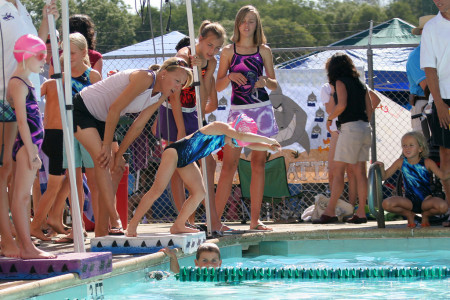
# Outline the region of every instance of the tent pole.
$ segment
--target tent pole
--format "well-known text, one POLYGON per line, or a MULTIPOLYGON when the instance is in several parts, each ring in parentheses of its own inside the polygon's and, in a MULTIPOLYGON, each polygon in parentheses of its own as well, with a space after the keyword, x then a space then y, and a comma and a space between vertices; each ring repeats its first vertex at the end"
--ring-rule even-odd
MULTIPOLYGON (((191 0, 186 0, 186 4, 187 16, 189 32, 190 42, 192 55, 195 56, 196 52, 195 47, 195 37, 193 21, 191 0)), ((212 226, 211 217, 209 193, 207 192, 205 194, 206 222, 207 220, 207 235, 210 236, 212 235, 211 224, 212 226)), ((195 85, 196 103, 198 118, 198 126, 200 129, 203 125, 202 118, 201 103, 199 85, 195 85)), ((206 162, 205 158, 201 158, 203 181, 205 189, 208 191, 207 173, 206 162)), ((194 71, 194 83, 199 83, 199 68, 196 66, 193 67, 194 71)))
MULTIPOLYGON (((64 58, 65 94, 66 104, 64 98, 58 48, 56 37, 56 30, 54 16, 50 14, 48 15, 49 23, 49 28, 52 50, 52 56, 57 86, 62 125, 63 130, 64 142, 68 162, 70 182, 72 215, 74 246, 74 251, 80 253, 85 252, 80 211, 76 183, 73 142, 72 105, 71 71, 70 58, 69 23, 68 25, 69 13, 68 0, 61 0, 62 9, 63 41, 64 50, 63 51, 64 58)), ((51 0, 47 0, 48 5, 51 0)))
MULTIPOLYGON (((374 84, 373 77, 374 79, 373 64, 373 51, 372 47, 373 25, 373 20, 371 20, 370 23, 367 54, 368 72, 368 82, 369 86, 373 91, 374 89, 374 84)), ((373 162, 377 161, 376 142, 376 131, 375 112, 373 112, 371 120, 372 136, 371 154, 371 158, 372 162, 373 162)))

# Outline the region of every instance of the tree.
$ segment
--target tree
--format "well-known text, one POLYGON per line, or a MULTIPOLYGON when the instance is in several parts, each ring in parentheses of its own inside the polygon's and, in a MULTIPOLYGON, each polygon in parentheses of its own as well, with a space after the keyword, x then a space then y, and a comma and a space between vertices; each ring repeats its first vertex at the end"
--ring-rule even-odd
MULTIPOLYGON (((134 17, 126 10, 126 6, 122 0, 69 0, 69 10, 71 15, 76 14, 88 14, 92 19, 96 27, 97 37, 97 50, 102 53, 135 43, 135 24, 134 17)), ((42 10, 45 2, 41 0, 22 0, 24 4, 32 17, 34 25, 38 28, 42 18, 42 10)), ((57 22, 57 28, 61 28, 61 18, 57 22)))

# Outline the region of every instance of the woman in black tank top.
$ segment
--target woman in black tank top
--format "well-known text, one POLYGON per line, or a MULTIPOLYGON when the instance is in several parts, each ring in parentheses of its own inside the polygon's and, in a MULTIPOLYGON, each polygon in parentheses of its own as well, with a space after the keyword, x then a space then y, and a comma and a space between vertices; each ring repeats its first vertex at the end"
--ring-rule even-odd
POLYGON ((322 224, 335 222, 338 220, 335 213, 336 204, 344 189, 344 176, 347 168, 352 168, 356 178, 357 191, 359 202, 358 209, 354 216, 347 220, 347 222, 359 224, 367 222, 365 211, 367 192, 366 162, 369 158, 369 151, 371 143, 371 130, 368 122, 372 116, 373 110, 369 95, 365 86, 359 79, 359 74, 349 56, 343 53, 336 53, 327 61, 326 68, 328 73, 329 83, 335 87, 335 92, 334 97, 336 104, 335 108, 328 117, 328 122, 335 118, 338 118, 340 129, 334 160, 335 160, 335 170, 333 176, 330 201, 321 218, 312 222, 322 224))

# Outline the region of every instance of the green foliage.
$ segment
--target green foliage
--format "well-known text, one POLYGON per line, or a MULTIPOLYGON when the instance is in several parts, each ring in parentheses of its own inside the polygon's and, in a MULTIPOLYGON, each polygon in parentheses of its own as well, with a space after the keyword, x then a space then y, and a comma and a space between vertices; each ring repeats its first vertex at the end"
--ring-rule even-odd
MULTIPOLYGON (((432 0, 393 0, 386 6, 380 6, 380 0, 360 0, 356 1, 346 0, 319 0, 315 1, 307 0, 192 0, 192 9, 194 26, 197 30, 203 20, 207 19, 221 23, 227 31, 229 38, 233 33, 234 19, 238 10, 244 5, 252 4, 260 11, 265 33, 272 48, 326 45, 344 38, 363 30, 368 29, 370 20, 373 20, 375 25, 396 17, 414 24, 418 24, 418 18, 423 15, 425 10, 431 10, 428 4, 432 0)), ((97 50, 103 53, 151 38, 151 34, 148 8, 141 12, 142 17, 128 12, 123 0, 69 0, 70 14, 81 13, 90 15, 96 25, 97 35, 97 50)), ((172 11, 170 30, 176 30, 188 35, 188 27, 185 0, 174 0, 170 3, 172 11)), ((169 14, 169 5, 164 3, 162 16, 163 24, 161 33, 159 8, 151 7, 151 15, 153 31, 155 37, 166 33, 166 27, 169 14)), ((43 0, 22 0, 38 28, 42 15, 43 0)), ((58 28, 62 22, 58 20, 58 28)))

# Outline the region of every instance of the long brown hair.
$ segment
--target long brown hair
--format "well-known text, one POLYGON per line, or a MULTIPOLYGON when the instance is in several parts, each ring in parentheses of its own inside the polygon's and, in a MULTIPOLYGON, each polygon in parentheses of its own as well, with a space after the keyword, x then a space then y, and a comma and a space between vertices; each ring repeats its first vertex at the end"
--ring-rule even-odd
POLYGON ((255 45, 259 46, 268 42, 263 31, 261 20, 258 10, 254 6, 250 5, 246 5, 241 8, 236 15, 235 19, 234 32, 232 38, 231 36, 231 40, 235 43, 239 42, 240 38, 239 26, 243 21, 247 13, 251 12, 255 14, 257 22, 255 31, 253 39, 255 45))

